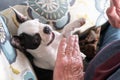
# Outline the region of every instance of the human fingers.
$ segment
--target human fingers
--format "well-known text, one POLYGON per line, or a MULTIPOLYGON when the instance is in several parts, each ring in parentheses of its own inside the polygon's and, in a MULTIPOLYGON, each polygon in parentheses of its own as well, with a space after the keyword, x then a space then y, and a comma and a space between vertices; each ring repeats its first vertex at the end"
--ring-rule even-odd
POLYGON ((106 12, 107 15, 109 20, 110 24, 114 27, 120 28, 120 18, 116 11, 116 9, 113 5, 112 7, 109 7, 106 12))
POLYGON ((116 9, 117 14, 120 16, 120 0, 111 0, 111 3, 116 9))
POLYGON ((110 2, 115 6, 118 8, 120 8, 120 0, 111 0, 110 2))
POLYGON ((65 56, 66 43, 66 38, 63 38, 60 43, 58 48, 58 52, 57 56, 58 58, 61 57, 65 56))
POLYGON ((80 54, 80 48, 78 42, 78 35, 75 35, 74 48, 72 54, 73 57, 79 56, 80 54))
POLYGON ((65 52, 66 56, 71 57, 72 55, 74 44, 75 39, 75 35, 72 35, 68 38, 67 45, 65 52))

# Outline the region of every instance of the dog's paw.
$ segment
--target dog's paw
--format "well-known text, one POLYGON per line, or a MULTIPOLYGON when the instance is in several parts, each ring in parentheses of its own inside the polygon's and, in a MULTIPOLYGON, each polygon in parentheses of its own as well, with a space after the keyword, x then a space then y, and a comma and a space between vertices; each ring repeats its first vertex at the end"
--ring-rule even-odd
POLYGON ((86 22, 87 21, 83 18, 80 18, 74 21, 69 24, 68 23, 69 29, 70 27, 73 31, 74 29, 75 28, 79 28, 85 24, 86 22))
MULTIPOLYGON (((80 28, 82 26, 86 23, 86 20, 83 18, 79 18, 81 19, 78 19, 66 25, 64 29, 63 30, 62 35, 64 35, 66 37, 74 33, 75 32, 75 28, 80 28)), ((76 29, 78 30, 80 29, 76 29)))
POLYGON ((80 18, 78 21, 79 24, 80 22, 80 26, 84 25, 86 22, 87 21, 83 18, 80 18))

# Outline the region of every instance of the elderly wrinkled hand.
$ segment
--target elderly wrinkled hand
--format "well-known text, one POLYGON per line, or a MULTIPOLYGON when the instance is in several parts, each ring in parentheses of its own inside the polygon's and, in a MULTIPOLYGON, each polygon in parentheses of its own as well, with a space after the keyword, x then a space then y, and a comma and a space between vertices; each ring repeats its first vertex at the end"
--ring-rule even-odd
POLYGON ((111 0, 111 4, 109 8, 108 8, 106 12, 110 23, 113 27, 120 28, 120 0, 111 0))
POLYGON ((76 35, 72 36, 70 36, 68 40, 65 38, 62 39, 59 46, 58 51, 58 53, 55 67, 54 72, 54 80, 83 80, 83 74, 84 76, 83 69, 83 64, 82 59, 79 48, 78 41, 78 36, 76 35))

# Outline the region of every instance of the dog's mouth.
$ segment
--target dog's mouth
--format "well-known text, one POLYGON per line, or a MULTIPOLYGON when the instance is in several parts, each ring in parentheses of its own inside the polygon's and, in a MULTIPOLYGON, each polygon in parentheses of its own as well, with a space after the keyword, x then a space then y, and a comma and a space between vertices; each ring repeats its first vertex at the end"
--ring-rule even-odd
POLYGON ((53 41, 55 37, 55 35, 52 31, 52 39, 48 42, 47 46, 49 46, 53 41))

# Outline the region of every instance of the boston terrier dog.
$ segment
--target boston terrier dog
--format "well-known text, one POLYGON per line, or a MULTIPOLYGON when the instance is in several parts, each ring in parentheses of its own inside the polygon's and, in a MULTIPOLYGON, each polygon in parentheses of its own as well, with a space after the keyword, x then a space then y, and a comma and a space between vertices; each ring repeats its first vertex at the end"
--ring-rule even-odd
MULTIPOLYGON (((72 22, 67 24, 63 29, 62 32, 58 32, 58 31, 52 29, 50 25, 41 23, 38 19, 28 20, 28 18, 21 13, 16 10, 13 7, 12 9, 14 10, 16 17, 17 20, 20 24, 18 30, 18 34, 12 37, 11 42, 11 43, 13 46, 21 51, 25 50, 26 51, 30 53, 33 57, 33 62, 35 65, 36 66, 40 68, 51 70, 55 69, 54 68, 55 63, 57 54, 58 47, 60 42, 63 37, 67 37, 73 34, 76 27, 77 28, 78 28, 84 25, 85 23, 85 19, 83 18, 81 18, 72 22)), ((86 56, 82 53, 80 54, 84 57, 86 56)))

